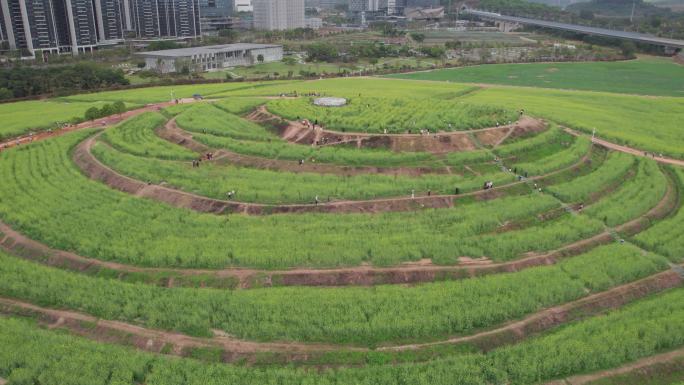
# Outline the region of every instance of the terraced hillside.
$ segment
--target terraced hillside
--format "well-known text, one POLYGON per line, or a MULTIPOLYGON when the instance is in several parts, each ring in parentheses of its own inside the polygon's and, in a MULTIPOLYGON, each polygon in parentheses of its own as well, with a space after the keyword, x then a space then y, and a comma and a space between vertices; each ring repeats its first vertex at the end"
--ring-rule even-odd
MULTIPOLYGON (((635 380, 667 368, 659 383, 675 384, 684 377, 684 259, 682 238, 684 172, 679 159, 654 156, 649 149, 599 142, 580 132, 583 109, 564 116, 563 106, 531 101, 538 89, 522 95, 515 106, 488 97, 504 89, 385 79, 336 79, 307 82, 218 84, 207 86, 203 102, 163 103, 165 88, 74 96, 68 99, 80 103, 123 101, 148 105, 122 116, 37 137, 17 146, 14 138, 0 154, 0 383, 23 384, 555 384, 616 383, 635 380), (350 103, 344 107, 321 107, 312 103, 320 95, 342 96, 350 103)), ((681 100, 658 98, 671 148, 681 148, 676 127, 681 100)), ((623 118, 612 113, 631 109, 642 97, 610 95, 615 105, 603 111, 608 122, 623 118)), ((576 106, 593 100, 554 91, 546 96, 576 106)), ((190 87, 177 90, 182 95, 199 92, 190 87)), ((628 137, 630 130, 616 130, 614 135, 628 137)))

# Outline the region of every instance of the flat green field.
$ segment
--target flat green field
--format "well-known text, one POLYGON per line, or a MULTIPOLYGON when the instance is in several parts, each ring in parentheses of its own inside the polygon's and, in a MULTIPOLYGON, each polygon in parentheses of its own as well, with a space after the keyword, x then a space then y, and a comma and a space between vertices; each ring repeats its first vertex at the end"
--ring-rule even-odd
POLYGON ((299 76, 299 71, 314 72, 318 74, 329 73, 335 74, 345 69, 350 71, 355 69, 355 66, 345 66, 327 63, 305 63, 307 64, 296 63, 293 65, 289 65, 282 62, 275 62, 260 64, 249 67, 237 67, 233 69, 208 73, 203 76, 206 78, 215 78, 224 79, 227 74, 232 74, 249 79, 256 78, 261 78, 267 75, 276 76, 275 72, 280 76, 287 76, 288 72, 292 71, 294 76, 299 76))
POLYGON ((387 75, 393 78, 492 84, 597 91, 650 95, 671 96, 684 96, 684 66, 673 63, 670 59, 656 58, 642 58, 637 60, 618 62, 556 63, 510 64, 484 65, 405 74, 387 75))
MULTIPOLYGON (((72 122, 76 119, 83 118, 85 111, 89 108, 94 106, 99 108, 106 103, 97 101, 85 102, 51 100, 49 101, 29 101, 7 104, 0 104, 0 140, 25 134, 33 130, 38 131, 54 127, 59 123, 65 123, 72 122)), ((127 107, 133 107, 129 103, 127 107)))
POLYGON ((444 43, 450 41, 470 42, 480 44, 484 43, 495 44, 501 44, 509 46, 520 46, 533 44, 531 41, 526 39, 527 34, 515 34, 499 32, 481 31, 459 31, 437 30, 431 31, 419 31, 425 34, 425 43, 432 44, 444 43))
POLYGON ((118 91, 111 91, 80 95, 71 96, 63 99, 69 101, 79 101, 83 102, 98 101, 118 101, 118 100, 143 104, 171 101, 172 97, 181 98, 187 98, 191 97, 195 94, 200 94, 205 97, 211 96, 218 93, 240 90, 254 90, 265 85, 273 86, 282 84, 286 82, 252 83, 229 82, 225 83, 153 87, 118 91))
POLYGON ((684 98, 663 97, 658 98, 607 93, 505 87, 497 88, 491 87, 465 96, 462 101, 475 104, 498 105, 507 109, 524 109, 527 113, 589 133, 596 127, 598 137, 679 158, 684 158, 684 98))

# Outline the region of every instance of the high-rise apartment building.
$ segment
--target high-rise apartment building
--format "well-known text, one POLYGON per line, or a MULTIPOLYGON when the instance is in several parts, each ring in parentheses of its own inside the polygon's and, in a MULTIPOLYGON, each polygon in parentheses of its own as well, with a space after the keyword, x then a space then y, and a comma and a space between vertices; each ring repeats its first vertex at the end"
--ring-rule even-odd
POLYGON ((138 37, 144 38, 167 37, 194 37, 200 35, 200 13, 199 0, 132 0, 133 27, 138 37))
POLYGON ((350 0, 349 7, 350 12, 375 12, 379 10, 380 4, 380 0, 350 0))
POLYGON ((262 30, 285 30, 305 27, 305 0, 253 0, 252 3, 254 11, 254 28, 262 30))
POLYGON ((108 44, 125 39, 127 31, 134 31, 138 37, 149 38, 175 37, 180 38, 200 36, 200 18, 199 0, 0 0, 0 41, 7 41, 10 49, 18 49, 33 56, 36 51, 44 52, 71 52, 75 54, 93 49, 99 45, 108 44))
POLYGON ((350 0, 349 7, 349 11, 355 14, 363 12, 371 14, 394 15, 402 13, 405 6, 405 0, 350 0))
POLYGON ((56 2, 65 6, 68 26, 68 30, 70 34, 71 51, 74 53, 94 48, 98 42, 98 37, 96 23, 96 14, 92 0, 65 0, 62 2, 56 2))
POLYGON ((234 0, 199 0, 200 13, 201 17, 224 17, 231 16, 233 12, 234 6, 234 0))
POLYGON ((7 33, 5 27, 5 21, 4 14, 1 6, 0 8, 0 43, 3 43, 8 42, 7 33))
POLYGON ((125 32, 129 28, 126 23, 127 8, 125 3, 129 1, 119 0, 94 0, 98 35, 98 40, 105 41, 119 40, 125 38, 125 32))
POLYGON ((142 38, 153 38, 160 35, 159 24, 158 8, 156 0, 132 0, 131 7, 132 30, 136 31, 136 36, 142 38))

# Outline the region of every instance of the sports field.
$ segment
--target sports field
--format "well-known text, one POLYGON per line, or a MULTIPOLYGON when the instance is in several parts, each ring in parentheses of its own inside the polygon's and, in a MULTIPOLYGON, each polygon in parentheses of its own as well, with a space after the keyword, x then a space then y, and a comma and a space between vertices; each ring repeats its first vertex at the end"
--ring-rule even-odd
MULTIPOLYGON (((684 97, 632 95, 603 89, 609 83, 618 88, 618 77, 585 91, 378 78, 339 78, 330 80, 226 83, 94 93, 41 102, 21 102, 1 106, 22 111, 2 133, 11 139, 0 155, 0 383, 73 385, 174 384, 430 384, 675 384, 684 378, 684 209, 684 97), (131 111, 14 146, 18 133, 45 128, 82 107, 123 100, 131 111), (347 105, 329 108, 313 103, 321 96, 344 97, 347 105), (171 94, 181 99, 200 93, 205 99, 168 102, 171 94), (73 110, 54 108, 38 111, 41 106, 73 105, 73 110), (601 143, 591 140, 594 127, 601 143)), ((577 71, 566 76, 588 84, 577 71)))

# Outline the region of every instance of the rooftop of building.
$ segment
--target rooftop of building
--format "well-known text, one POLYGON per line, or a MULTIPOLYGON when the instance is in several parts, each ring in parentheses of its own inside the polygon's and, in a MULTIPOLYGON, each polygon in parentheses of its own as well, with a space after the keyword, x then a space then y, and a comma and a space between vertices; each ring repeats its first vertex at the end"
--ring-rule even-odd
POLYGON ((282 47, 281 45, 265 44, 239 43, 234 44, 214 45, 210 46, 194 47, 172 49, 155 51, 143 52, 137 54, 143 56, 164 57, 185 57, 189 56, 225 52, 229 52, 255 49, 276 48, 282 47))

